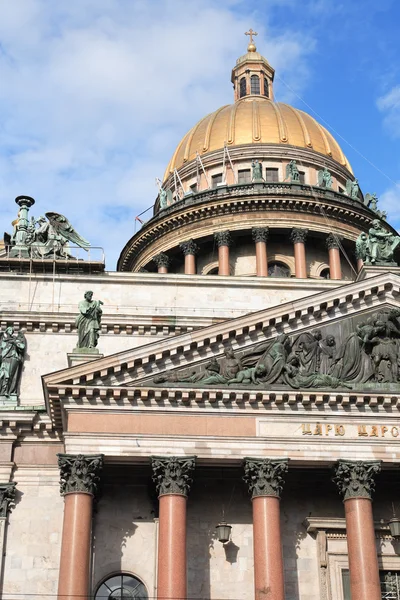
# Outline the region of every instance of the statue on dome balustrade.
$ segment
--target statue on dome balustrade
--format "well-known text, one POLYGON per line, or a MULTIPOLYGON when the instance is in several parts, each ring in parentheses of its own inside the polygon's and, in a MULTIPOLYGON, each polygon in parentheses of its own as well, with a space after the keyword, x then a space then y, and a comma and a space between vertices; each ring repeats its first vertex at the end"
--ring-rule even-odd
POLYGON ((161 186, 159 194, 159 204, 160 210, 167 208, 167 192, 161 186))
POLYGON ((384 211, 380 211, 378 208, 378 198, 376 194, 374 192, 371 196, 368 192, 365 196, 364 202, 367 207, 375 213, 382 220, 386 220, 388 214, 384 211))
POLYGON ((0 399, 11 400, 17 401, 18 387, 21 375, 25 355, 26 341, 24 334, 21 332, 16 333, 13 327, 7 327, 0 339, 0 399))
POLYGON ((324 187, 331 190, 333 181, 332 180, 332 176, 328 169, 325 166, 324 169, 319 171, 318 172, 318 186, 320 187, 324 187))
POLYGON ((350 180, 349 178, 346 182, 346 191, 348 196, 353 199, 358 199, 359 195, 359 189, 358 179, 350 180))
POLYGON ((263 181, 262 170, 262 164, 260 161, 256 160, 253 159, 251 166, 252 166, 252 180, 255 181, 263 181))
POLYGON ((372 264, 386 266, 398 266, 394 259, 394 253, 400 243, 400 237, 386 230, 382 225, 379 219, 375 219, 372 223, 372 225, 368 232, 368 236, 364 233, 360 234, 356 241, 356 251, 357 257, 361 258, 366 265, 372 264))
POLYGON ((291 160, 286 167, 286 176, 285 181, 289 179, 290 183, 300 182, 300 174, 298 170, 297 164, 295 160, 291 160))

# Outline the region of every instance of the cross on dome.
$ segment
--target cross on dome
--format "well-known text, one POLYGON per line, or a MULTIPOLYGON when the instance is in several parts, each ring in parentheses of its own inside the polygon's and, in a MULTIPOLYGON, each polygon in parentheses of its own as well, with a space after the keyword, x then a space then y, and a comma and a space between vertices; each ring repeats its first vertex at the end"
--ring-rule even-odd
POLYGON ((259 34, 250 28, 248 32, 245 32, 245 36, 246 35, 250 36, 250 40, 249 42, 248 49, 247 47, 248 52, 254 52, 256 51, 256 47, 253 40, 253 36, 257 36, 259 34))

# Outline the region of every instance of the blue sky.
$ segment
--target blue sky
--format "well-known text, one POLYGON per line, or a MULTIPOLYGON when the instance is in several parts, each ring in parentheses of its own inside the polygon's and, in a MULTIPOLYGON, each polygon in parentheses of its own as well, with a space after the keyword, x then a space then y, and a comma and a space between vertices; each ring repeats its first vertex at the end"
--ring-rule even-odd
POLYGON ((16 213, 15 196, 28 193, 37 200, 32 212, 36 217, 51 209, 65 214, 80 233, 95 245, 105 247, 108 269, 113 270, 120 251, 134 231, 134 217, 153 204, 156 195, 155 176, 161 177, 175 147, 185 132, 204 115, 233 100, 230 73, 237 57, 246 51, 245 31, 250 27, 258 31, 257 46, 276 70, 275 97, 309 112, 316 111, 332 129, 348 158, 364 192, 377 192, 392 224, 400 228, 400 39, 398 34, 400 7, 398 0, 263 0, 259 2, 225 0, 0 0, 0 228, 7 230, 16 213))

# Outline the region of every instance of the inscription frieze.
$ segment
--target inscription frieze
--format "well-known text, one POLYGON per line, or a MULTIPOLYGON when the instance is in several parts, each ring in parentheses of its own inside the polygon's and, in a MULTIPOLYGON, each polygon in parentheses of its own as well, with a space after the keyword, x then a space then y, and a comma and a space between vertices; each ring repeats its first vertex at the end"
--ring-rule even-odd
POLYGON ((345 422, 321 422, 317 421, 311 422, 292 422, 288 423, 283 421, 273 422, 269 420, 259 419, 258 426, 258 435, 262 437, 278 437, 298 439, 299 438, 309 438, 322 440, 327 438, 334 439, 338 439, 367 440, 371 441, 378 440, 400 440, 400 422, 390 423, 375 423, 345 422))

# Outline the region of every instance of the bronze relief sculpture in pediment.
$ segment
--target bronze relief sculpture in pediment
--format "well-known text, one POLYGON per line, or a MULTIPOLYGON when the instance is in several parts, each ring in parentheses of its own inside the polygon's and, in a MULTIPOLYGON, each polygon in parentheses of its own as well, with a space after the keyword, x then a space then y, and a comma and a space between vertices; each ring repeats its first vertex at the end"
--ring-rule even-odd
POLYGON ((288 387, 292 389, 337 388, 351 389, 364 388, 397 388, 400 381, 400 309, 385 307, 367 317, 356 317, 291 337, 286 334, 282 334, 272 340, 264 340, 250 350, 234 352, 230 346, 225 349, 223 358, 219 360, 214 358, 199 370, 171 371, 153 378, 154 383, 160 384, 165 382, 196 386, 224 386, 269 387, 273 385, 279 387, 288 387))

